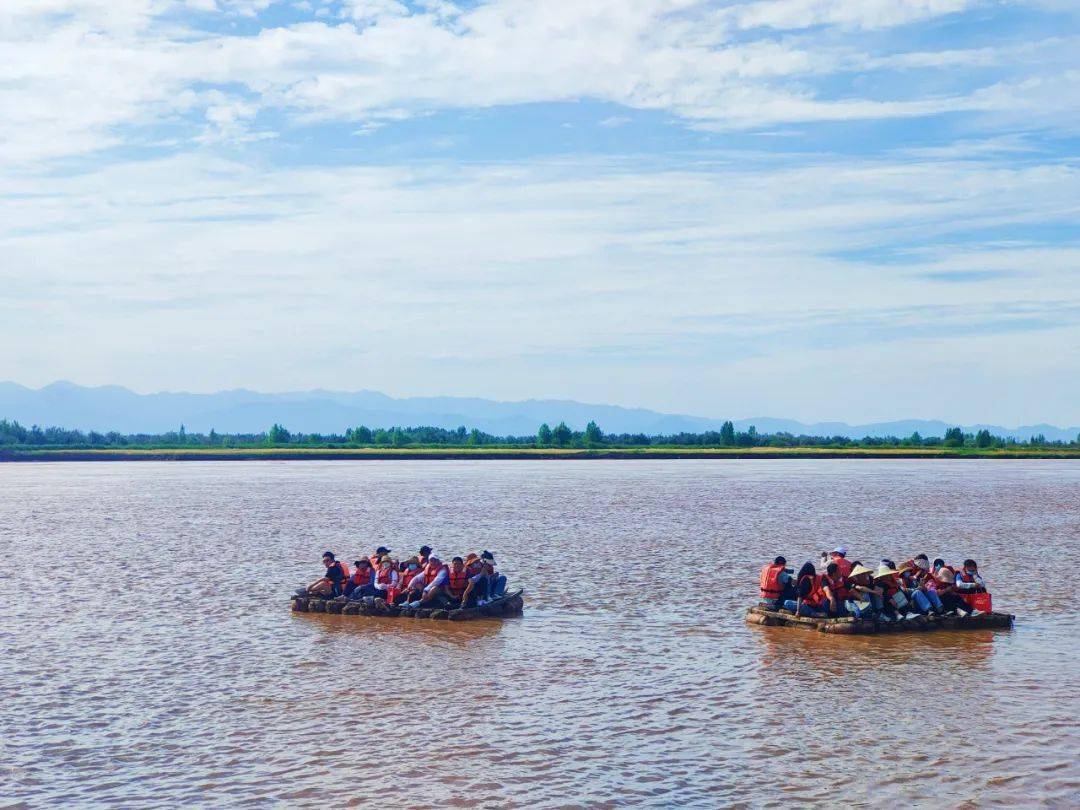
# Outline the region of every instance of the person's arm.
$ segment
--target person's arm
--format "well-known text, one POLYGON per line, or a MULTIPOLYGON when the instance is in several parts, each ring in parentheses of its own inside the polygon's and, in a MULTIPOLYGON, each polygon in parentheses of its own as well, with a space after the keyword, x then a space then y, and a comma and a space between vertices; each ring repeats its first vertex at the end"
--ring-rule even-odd
POLYGON ((975 589, 981 587, 980 579, 977 574, 973 577, 976 581, 972 582, 967 582, 962 579, 963 574, 959 572, 956 576, 955 584, 958 590, 966 591, 975 589))
POLYGON ((424 588, 424 592, 427 593, 444 584, 448 578, 448 573, 447 569, 443 568, 436 574, 431 583, 424 588))

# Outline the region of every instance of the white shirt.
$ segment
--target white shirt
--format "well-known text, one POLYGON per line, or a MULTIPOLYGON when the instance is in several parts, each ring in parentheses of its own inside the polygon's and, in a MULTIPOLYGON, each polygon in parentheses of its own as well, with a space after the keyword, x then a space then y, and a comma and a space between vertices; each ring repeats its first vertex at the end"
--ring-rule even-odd
POLYGON ((424 588, 424 592, 426 593, 441 585, 445 584, 448 579, 448 569, 444 567, 439 570, 439 571, 431 583, 424 588))

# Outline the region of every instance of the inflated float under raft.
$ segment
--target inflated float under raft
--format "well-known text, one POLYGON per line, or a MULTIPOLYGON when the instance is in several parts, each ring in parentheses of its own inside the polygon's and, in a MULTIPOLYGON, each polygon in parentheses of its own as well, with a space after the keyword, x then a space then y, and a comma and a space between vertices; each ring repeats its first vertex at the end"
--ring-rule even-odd
POLYGON ((746 616, 747 623, 768 626, 781 626, 839 634, 869 634, 903 632, 915 632, 935 630, 966 630, 1011 628, 1015 618, 1012 614, 988 613, 977 616, 920 616, 902 621, 886 622, 848 617, 842 618, 813 618, 797 616, 787 611, 778 611, 756 606, 748 609, 746 616))
POLYGON ((296 595, 292 596, 292 611, 297 612, 328 613, 346 615, 393 617, 458 621, 519 616, 523 611, 523 591, 519 590, 474 608, 448 610, 444 609, 411 608, 388 605, 383 599, 366 598, 362 600, 351 600, 341 597, 330 599, 296 595))

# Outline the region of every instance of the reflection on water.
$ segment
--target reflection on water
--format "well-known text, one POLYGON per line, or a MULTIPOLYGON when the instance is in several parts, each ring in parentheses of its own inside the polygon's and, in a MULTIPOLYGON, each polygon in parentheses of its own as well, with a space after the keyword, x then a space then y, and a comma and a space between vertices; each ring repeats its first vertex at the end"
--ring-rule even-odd
POLYGON ((1064 462, 855 461, 245 463, 0 465, 0 697, 5 725, 0 741, 0 804, 213 805, 365 806, 384 801, 391 785, 423 785, 426 803, 460 807, 814 805, 1079 805, 1074 572, 1080 569, 1080 466, 1064 462), (743 624, 761 562, 781 552, 797 564, 841 540, 865 561, 924 552, 954 560, 973 555, 992 584, 996 606, 1019 616, 1014 631, 845 637, 743 624), (491 548, 527 597, 525 617, 505 622, 448 623, 289 613, 287 593, 314 577, 324 547, 352 558, 381 544, 405 551, 426 542, 445 553, 491 548))

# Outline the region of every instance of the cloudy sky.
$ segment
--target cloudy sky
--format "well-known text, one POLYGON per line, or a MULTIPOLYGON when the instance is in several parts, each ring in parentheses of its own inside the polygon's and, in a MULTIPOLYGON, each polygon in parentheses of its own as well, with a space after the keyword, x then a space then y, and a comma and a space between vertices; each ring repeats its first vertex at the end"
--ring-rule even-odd
POLYGON ((491 0, 487 2, 357 0, 1 0, 0 16, 0 377, 36 387, 58 379, 152 390, 374 388, 394 395, 451 394, 499 398, 563 397, 714 416, 772 416, 859 421, 914 417, 1006 423, 1080 423, 1080 3, 1070 0, 491 0))

